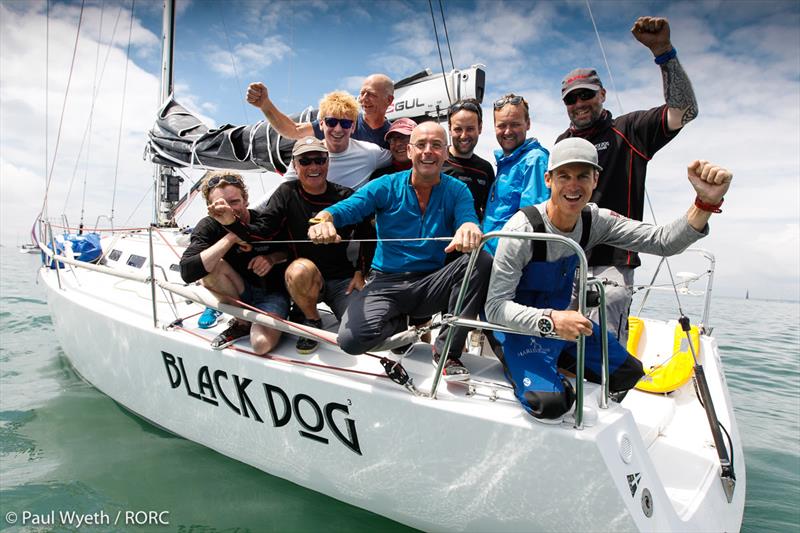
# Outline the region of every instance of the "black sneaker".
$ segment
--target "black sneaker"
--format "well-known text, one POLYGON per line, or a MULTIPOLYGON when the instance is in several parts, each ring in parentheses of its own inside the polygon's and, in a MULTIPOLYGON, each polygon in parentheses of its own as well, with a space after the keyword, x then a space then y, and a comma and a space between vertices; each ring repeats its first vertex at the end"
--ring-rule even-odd
MULTIPOLYGON (((470 378, 470 372, 463 364, 459 358, 448 358, 445 364, 443 375, 444 381, 468 381, 470 378)), ((438 366, 440 358, 439 354, 434 352, 433 357, 433 365, 438 366)))
MULTIPOLYGON (((301 354, 307 354, 311 353, 317 349, 319 342, 315 339, 304 337, 299 337, 296 346, 297 352, 301 354)), ((313 328, 322 329, 322 319, 303 319, 302 324, 313 328)))
POLYGON ((249 335, 251 324, 234 318, 228 323, 228 327, 211 341, 211 348, 215 350, 221 350, 229 346, 242 337, 249 335))

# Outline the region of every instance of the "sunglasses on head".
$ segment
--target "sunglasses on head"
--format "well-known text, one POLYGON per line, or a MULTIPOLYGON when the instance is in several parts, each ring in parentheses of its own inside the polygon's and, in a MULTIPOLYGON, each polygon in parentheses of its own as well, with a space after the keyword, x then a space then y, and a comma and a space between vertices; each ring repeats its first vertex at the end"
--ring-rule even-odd
POLYGON ((207 184, 208 190, 218 186, 222 183, 236 185, 242 185, 243 183, 240 177, 233 175, 223 175, 219 176, 216 176, 210 179, 207 184))
POLYGON ((518 95, 506 95, 499 99, 494 102, 494 109, 498 110, 502 108, 508 104, 515 105, 524 104, 527 109, 527 103, 523 97, 518 95))
POLYGON ((472 102, 457 102, 450 107, 449 111, 450 115, 452 115, 462 110, 466 110, 474 112, 478 115, 479 118, 482 118, 482 110, 480 106, 472 102))
POLYGON ((579 98, 582 101, 587 101, 593 99, 597 95, 597 91, 593 91, 588 89, 583 89, 574 91, 573 91, 566 95, 563 100, 566 105, 572 105, 576 103, 579 98))
POLYGON ((351 119, 325 117, 324 122, 328 128, 335 128, 337 124, 341 124, 342 129, 350 129, 355 121, 351 119))
POLYGON ((327 164, 328 158, 324 156, 318 156, 316 157, 300 157, 297 159, 298 163, 302 166, 308 166, 312 164, 321 165, 327 164))

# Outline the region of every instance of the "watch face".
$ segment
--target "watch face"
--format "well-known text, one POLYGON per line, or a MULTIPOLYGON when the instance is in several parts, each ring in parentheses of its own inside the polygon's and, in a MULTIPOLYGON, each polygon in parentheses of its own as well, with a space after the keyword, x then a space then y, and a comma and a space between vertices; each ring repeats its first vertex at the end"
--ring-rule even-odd
POLYGON ((537 325, 539 332, 543 335, 551 334, 554 330, 554 326, 552 320, 548 317, 543 317, 538 320, 537 325))

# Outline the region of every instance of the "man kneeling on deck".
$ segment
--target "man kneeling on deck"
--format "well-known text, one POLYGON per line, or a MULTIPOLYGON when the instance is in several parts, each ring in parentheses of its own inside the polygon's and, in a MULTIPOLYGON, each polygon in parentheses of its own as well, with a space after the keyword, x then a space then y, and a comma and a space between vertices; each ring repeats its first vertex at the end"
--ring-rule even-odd
MULTIPOLYGON (((227 229, 246 241, 269 239, 305 240, 310 220, 321 210, 348 197, 353 193, 352 189, 327 181, 329 165, 329 153, 324 143, 311 135, 297 141, 292 152, 292 164, 299 179, 282 183, 271 196, 259 217, 250 220, 250 224, 236 218, 234 210, 229 206, 219 206, 212 215, 227 229)), ((360 269, 356 269, 347 257, 347 242, 327 247, 320 247, 307 242, 292 242, 288 250, 291 261, 285 272, 286 286, 291 297, 304 315, 304 325, 321 329, 322 321, 317 308, 317 301, 323 301, 330 307, 337 319, 341 319, 351 295, 363 287, 367 258, 359 256, 360 269)), ((344 228, 342 234, 348 237, 354 232, 357 238, 375 238, 371 225, 368 221, 355 228, 344 228)), ((305 354, 313 352, 319 344, 312 338, 300 337, 296 345, 297 352, 305 354)))
MULTIPOLYGON (((180 261, 181 276, 188 284, 199 280, 223 302, 236 305, 235 299, 266 312, 284 317, 288 315, 289 300, 285 290, 283 279, 287 252, 268 242, 245 243, 211 216, 207 216, 198 222, 192 232, 190 243, 180 261)), ((227 206, 242 222, 251 223, 258 221, 259 214, 247 208, 248 202, 247 188, 240 175, 227 171, 219 171, 208 174, 201 189, 208 205, 209 215, 222 205, 227 206)), ((212 341, 212 349, 222 349, 249 333, 252 347, 257 354, 265 354, 279 342, 281 332, 259 324, 253 324, 234 318, 226 329, 212 341)))
MULTIPOLYGON (((467 186, 458 180, 441 172, 447 153, 447 141, 444 129, 434 122, 426 122, 414 128, 407 148, 413 169, 380 177, 366 184, 349 198, 317 213, 321 222, 308 228, 308 237, 318 243, 331 243, 340 241, 337 229, 363 220, 376 213, 376 227, 379 239, 367 284, 352 300, 341 322, 338 337, 340 348, 353 355, 369 351, 394 334, 406 328, 406 316, 421 318, 440 312, 453 312, 469 256, 465 254, 445 266, 446 253, 454 250, 467 252, 479 247, 481 235, 472 197, 467 186), (433 238, 453 236, 447 247, 433 238)), ((463 315, 475 317, 483 306, 492 258, 485 252, 481 252, 470 278, 469 288, 464 300, 463 315)), ((468 333, 465 328, 457 327, 447 358, 444 377, 448 380, 466 380, 470 375, 459 359, 468 333)), ((443 327, 434 345, 434 362, 439 363, 449 327, 443 327)))
MULTIPOLYGON (((599 383, 601 374, 601 344, 599 327, 570 306, 578 257, 561 243, 501 238, 493 265, 485 312, 491 322, 531 332, 535 336, 506 334, 502 342, 504 367, 520 402, 536 419, 560 419, 572 406, 575 396, 572 384, 556 369, 574 367, 578 334, 586 335, 586 378, 599 383)), ((686 215, 664 226, 657 226, 625 218, 610 210, 587 204, 597 184, 600 168, 595 146, 582 138, 570 138, 557 143, 551 154, 545 184, 551 191, 551 197, 547 202, 519 210, 506 224, 502 231, 553 233, 577 241, 585 251, 599 244, 608 244, 624 249, 664 256, 677 254, 708 233, 708 221, 711 213, 717 213, 733 176, 729 171, 705 161, 695 161, 688 166, 688 178, 696 193, 696 198, 686 215)), ((643 375, 641 363, 626 351, 613 335, 608 334, 610 391, 623 393, 633 387, 643 375)))

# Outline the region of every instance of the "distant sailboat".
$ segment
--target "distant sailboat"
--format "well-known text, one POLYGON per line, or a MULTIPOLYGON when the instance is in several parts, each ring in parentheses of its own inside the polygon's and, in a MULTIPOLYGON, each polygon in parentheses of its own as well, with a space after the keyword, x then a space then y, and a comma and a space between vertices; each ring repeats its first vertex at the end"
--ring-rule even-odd
POLYGON ((745 299, 748 300, 749 300, 749 290, 746 290, 746 294, 745 299))

